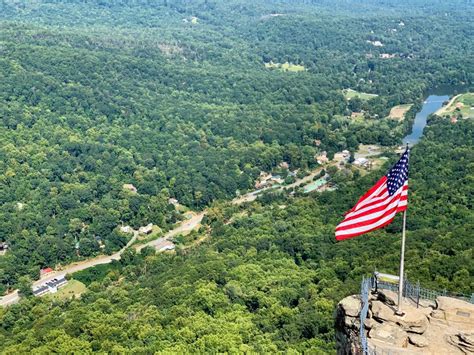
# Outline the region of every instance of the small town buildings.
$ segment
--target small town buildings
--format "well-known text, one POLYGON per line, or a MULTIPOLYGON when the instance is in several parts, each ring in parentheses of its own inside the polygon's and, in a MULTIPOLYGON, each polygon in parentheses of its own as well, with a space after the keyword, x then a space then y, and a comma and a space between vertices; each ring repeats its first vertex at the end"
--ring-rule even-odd
POLYGON ((319 163, 318 164, 322 165, 328 162, 330 160, 327 157, 327 153, 328 152, 324 151, 319 155, 315 156, 315 160, 319 163))
POLYGON ((134 193, 137 193, 137 188, 132 184, 123 184, 123 189, 134 193))
POLYGON ((151 223, 146 226, 140 227, 139 229, 139 233, 142 234, 146 234, 144 235, 150 234, 153 230, 153 224, 151 223))
POLYGON ((62 277, 53 279, 53 280, 46 282, 43 284, 35 288, 33 288, 33 295, 38 297, 48 293, 56 293, 60 287, 61 287, 67 284, 67 281, 64 276, 62 277))

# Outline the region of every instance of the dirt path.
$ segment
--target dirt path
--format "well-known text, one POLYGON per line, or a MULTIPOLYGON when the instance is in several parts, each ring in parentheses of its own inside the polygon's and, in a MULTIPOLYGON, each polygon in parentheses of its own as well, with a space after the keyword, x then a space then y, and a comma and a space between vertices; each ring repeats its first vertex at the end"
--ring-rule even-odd
POLYGON ((442 116, 444 114, 448 112, 448 108, 449 108, 454 104, 455 100, 461 96, 461 94, 457 94, 459 95, 454 96, 448 103, 447 105, 443 106, 434 113, 434 114, 438 116, 442 116))

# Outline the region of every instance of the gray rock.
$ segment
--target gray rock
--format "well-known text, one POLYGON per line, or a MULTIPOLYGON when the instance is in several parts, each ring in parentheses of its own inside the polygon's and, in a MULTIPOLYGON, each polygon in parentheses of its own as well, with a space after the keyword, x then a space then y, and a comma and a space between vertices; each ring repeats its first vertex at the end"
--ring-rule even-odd
POLYGON ((372 339, 381 341, 392 346, 401 347, 405 348, 408 344, 408 336, 406 332, 396 325, 391 323, 383 323, 374 326, 369 333, 369 337, 372 339))
POLYGON ((435 301, 427 300, 420 299, 419 301, 419 305, 420 307, 436 309, 436 303, 435 301))
POLYGON ((378 300, 388 305, 394 306, 398 304, 398 296, 395 292, 388 290, 380 290, 378 293, 378 300))
POLYGON ((470 342, 474 338, 474 334, 469 334, 460 333, 453 335, 449 335, 447 338, 448 343, 456 347, 464 353, 474 353, 474 345, 470 342), (468 342, 465 341, 468 340, 468 342))
POLYGON ((370 318, 366 318, 364 322, 364 325, 367 330, 369 330, 381 323, 376 322, 375 320, 370 318))
POLYGON ((427 347, 429 344, 428 340, 423 336, 418 334, 409 334, 408 336, 410 343, 418 347, 427 347))
POLYGON ((358 317, 361 309, 361 302, 359 297, 357 296, 352 295, 345 298, 339 302, 339 306, 343 309, 345 314, 352 317, 358 317))
POLYGON ((402 329, 406 331, 415 333, 422 334, 426 331, 428 324, 428 320, 424 312, 415 308, 410 308, 406 310, 406 314, 402 317, 395 315, 395 309, 393 306, 391 307, 385 304, 380 301, 373 301, 372 304, 372 308, 373 318, 380 321, 385 322, 390 322, 399 325, 402 329))

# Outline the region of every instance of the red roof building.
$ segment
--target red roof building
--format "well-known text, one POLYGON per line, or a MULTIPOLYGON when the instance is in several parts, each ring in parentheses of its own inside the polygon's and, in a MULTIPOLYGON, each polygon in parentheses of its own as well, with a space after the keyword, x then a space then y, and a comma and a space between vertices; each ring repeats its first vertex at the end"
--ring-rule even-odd
POLYGON ((41 269, 40 273, 43 274, 43 275, 54 271, 52 268, 48 267, 47 268, 41 269))

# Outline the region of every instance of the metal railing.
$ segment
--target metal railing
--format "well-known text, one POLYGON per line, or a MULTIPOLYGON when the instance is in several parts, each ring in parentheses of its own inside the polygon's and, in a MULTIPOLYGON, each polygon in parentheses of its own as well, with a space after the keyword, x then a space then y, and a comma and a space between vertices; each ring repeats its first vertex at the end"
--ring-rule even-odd
MULTIPOLYGON (((378 349, 375 347, 369 346, 364 323, 367 317, 369 305, 369 293, 374 288, 388 290, 398 293, 398 284, 379 280, 374 276, 366 278, 364 276, 361 283, 361 291, 360 293, 362 305, 360 315, 360 337, 361 353, 365 355, 374 355, 397 354, 396 352, 390 351, 387 352, 387 349, 378 349)), ((460 299, 474 304, 474 293, 470 296, 462 294, 455 294, 445 291, 438 291, 422 288, 418 282, 414 284, 405 279, 404 282, 403 297, 411 299, 419 307, 420 300, 428 300, 435 301, 438 296, 447 296, 460 299)))

